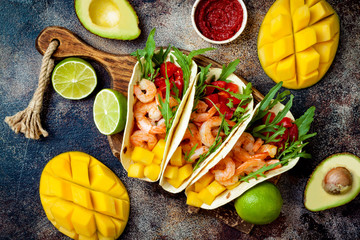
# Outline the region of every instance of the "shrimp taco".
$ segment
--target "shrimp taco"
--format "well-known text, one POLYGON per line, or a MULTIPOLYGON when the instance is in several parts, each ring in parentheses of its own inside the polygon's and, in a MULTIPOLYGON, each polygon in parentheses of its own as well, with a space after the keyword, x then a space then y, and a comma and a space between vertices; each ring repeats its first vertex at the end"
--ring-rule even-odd
POLYGON ((276 93, 280 88, 283 82, 279 82, 256 107, 252 114, 252 118, 249 125, 239 129, 231 141, 235 141, 235 145, 223 150, 221 157, 220 154, 216 157, 202 170, 185 190, 187 197, 187 204, 206 209, 213 209, 223 205, 233 200, 255 185, 270 178, 289 170, 296 165, 300 157, 307 158, 312 157, 303 151, 303 147, 307 145, 306 140, 316 135, 316 133, 308 134, 309 129, 314 116, 315 107, 311 107, 299 118, 295 120, 293 116, 289 111, 292 105, 293 97, 288 90, 280 94, 273 100, 276 93), (280 103, 285 100, 288 94, 291 97, 285 106, 280 103))
POLYGON ((163 168, 167 151, 175 128, 179 120, 197 73, 197 65, 191 58, 212 49, 202 49, 191 52, 188 57, 176 48, 169 46, 164 52, 164 49, 156 50, 154 38, 155 28, 150 33, 144 49, 138 50, 132 54, 137 57, 138 61, 135 65, 128 89, 128 105, 127 120, 123 137, 123 142, 120 156, 122 165, 128 173, 128 177, 133 177, 152 182, 157 181, 163 168))
POLYGON ((215 157, 229 142, 231 138, 240 126, 246 125, 253 108, 253 100, 251 86, 250 82, 247 86, 233 73, 240 60, 236 60, 227 66, 224 65, 222 69, 218 68, 211 68, 211 64, 206 67, 200 67, 201 71, 197 76, 185 108, 182 114, 179 126, 174 134, 173 140, 165 162, 165 167, 160 179, 160 185, 166 190, 170 192, 176 193, 185 189, 186 187, 209 161, 215 157))

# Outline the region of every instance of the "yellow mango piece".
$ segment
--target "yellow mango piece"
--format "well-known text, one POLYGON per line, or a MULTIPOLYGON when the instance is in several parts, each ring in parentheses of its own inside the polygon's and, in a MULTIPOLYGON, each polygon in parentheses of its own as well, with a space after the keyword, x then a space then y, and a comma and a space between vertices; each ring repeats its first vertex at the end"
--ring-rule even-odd
POLYGON ((113 172, 108 168, 104 165, 99 165, 94 166, 89 169, 91 185, 92 188, 97 189, 102 189, 106 191, 113 187, 115 183, 114 176, 113 172))
POLYGON ((291 35, 280 39, 275 42, 274 41, 273 52, 273 56, 275 61, 279 61, 284 58, 294 53, 294 43, 293 36, 291 35))
POLYGON ((307 6, 311 7, 312 6, 319 2, 321 0, 306 0, 306 2, 307 6))
POLYGON ((326 1, 323 0, 310 7, 310 15, 311 15, 309 24, 311 25, 328 16, 334 13, 334 11, 332 8, 326 1))
POLYGON ((203 176, 196 182, 195 182, 194 186, 195 185, 194 191, 198 193, 204 188, 208 186, 214 179, 214 175, 211 173, 209 172, 207 173, 203 176))
POLYGON ((116 235, 121 235, 125 228, 126 225, 127 224, 122 221, 117 219, 112 218, 111 220, 112 220, 115 226, 116 231, 116 235))
POLYGON ((339 22, 338 18, 336 14, 333 15, 311 26, 315 31, 317 37, 317 41, 320 42, 328 41, 332 39, 333 38, 335 34, 339 32, 339 22))
POLYGON ((212 194, 212 195, 216 197, 217 196, 221 193, 226 190, 226 187, 220 184, 220 183, 215 180, 216 181, 214 181, 209 185, 205 188, 212 194))
POLYGON ((182 149, 180 145, 175 151, 173 155, 170 160, 170 164, 173 166, 177 166, 180 167, 184 165, 185 164, 185 160, 182 154, 182 149))
POLYGON ((178 178, 184 181, 186 179, 192 175, 193 171, 193 169, 192 164, 185 164, 185 165, 179 168, 178 178))
POLYGON ((120 219, 124 221, 128 221, 127 220, 129 216, 130 203, 128 201, 119 199, 114 199, 116 212, 116 218, 120 219))
POLYGON ((184 180, 177 178, 173 179, 166 179, 168 183, 172 185, 173 187, 178 188, 180 187, 184 180))
POLYGON ((226 189, 231 190, 235 188, 240 185, 241 182, 239 181, 237 182, 236 183, 232 185, 226 186, 226 189))
POLYGON ((155 158, 161 159, 161 161, 164 157, 165 147, 166 143, 164 139, 160 139, 152 150, 152 152, 155 154, 155 158))
POLYGON ((273 54, 274 50, 274 48, 273 43, 271 43, 261 46, 258 51, 259 59, 263 67, 269 66, 275 62, 273 54))
POLYGON ((93 235, 89 237, 84 235, 79 235, 78 238, 80 240, 98 240, 98 236, 95 232, 93 235))
POLYGON ((315 71, 319 66, 320 60, 320 56, 318 52, 313 48, 311 47, 304 51, 300 52, 296 54, 297 67, 297 71, 299 75, 303 75, 303 76, 308 74, 311 72, 315 71))
POLYGON ((133 163, 135 164, 131 164, 128 169, 128 177, 139 178, 144 178, 144 168, 145 166, 143 164, 139 163, 133 163))
POLYGON ((300 31, 295 34, 295 46, 296 52, 300 52, 312 46, 317 42, 316 38, 316 34, 314 30, 314 29, 308 27, 300 31))
POLYGON ((157 164, 151 164, 147 166, 145 166, 144 171, 144 176, 148 178, 153 181, 156 181, 158 179, 161 169, 159 165, 157 164))
POLYGON ((304 6, 305 3, 304 0, 290 0, 290 7, 291 15, 293 15, 296 10, 301 7, 304 6))
POLYGON ((91 194, 93 202, 94 210, 96 211, 107 215, 116 216, 116 212, 114 199, 106 194, 100 192, 94 191, 92 191, 91 194))
POLYGON ((198 193, 198 198, 203 202, 208 205, 212 205, 210 204, 215 200, 216 196, 212 195, 207 188, 205 188, 198 193))
POLYGON ((72 184, 71 186, 71 190, 72 194, 73 202, 85 208, 92 209, 93 209, 92 199, 91 198, 89 189, 85 188, 75 184, 72 184))
POLYGON ((51 208, 51 212, 54 217, 56 222, 61 226, 70 231, 73 229, 73 225, 71 219, 72 214, 74 209, 72 204, 69 202, 62 200, 59 199, 57 202, 55 202, 51 208))
POLYGON ((72 174, 70 162, 70 157, 69 153, 63 153, 59 155, 58 155, 54 161, 52 161, 51 168, 53 172, 53 173, 57 173, 60 178, 63 178, 68 180, 72 179, 72 174))
POLYGON ((303 76, 304 75, 298 75, 298 82, 299 86, 302 86, 307 87, 313 85, 315 82, 316 84, 316 79, 317 79, 319 74, 317 69, 314 71, 308 74, 303 76))
POLYGON ((274 37, 281 38, 286 36, 292 34, 292 30, 291 19, 289 15, 285 15, 281 14, 276 17, 272 19, 271 24, 271 35, 274 37))
POLYGON ((320 75, 324 75, 326 73, 330 66, 329 63, 320 63, 318 70, 319 74, 320 75))
POLYGON ((96 231, 95 219, 92 212, 80 207, 75 207, 71 219, 71 221, 76 232, 76 233, 89 237, 91 237, 96 231))
POLYGON ((295 70, 296 72, 295 65, 295 55, 292 55, 280 61, 277 66, 276 71, 277 79, 281 80, 279 81, 284 81, 293 78, 295 75, 295 70))
POLYGON ((283 87, 288 88, 294 88, 294 86, 298 86, 297 80, 297 76, 294 76, 294 78, 287 80, 283 82, 283 87))
POLYGON ((259 32, 258 41, 258 46, 261 47, 265 45, 265 44, 272 43, 274 40, 274 38, 271 33, 271 24, 263 24, 261 28, 262 28, 262 31, 259 32))
POLYGON ((161 165, 163 159, 162 158, 158 158, 156 155, 153 160, 153 163, 159 165, 161 165))
POLYGON ((40 180, 40 198, 47 217, 56 228, 63 233, 68 236, 75 239, 93 239, 104 238, 117 239, 120 235, 127 224, 129 213, 129 197, 124 186, 114 173, 103 164, 94 158, 87 154, 79 152, 68 152, 55 157, 47 163, 43 171, 40 180), (69 165, 66 167, 66 156, 70 156, 69 165), (118 219, 122 224, 115 223, 112 219, 118 219), (74 177, 71 179, 64 178, 65 175, 74 177), (70 171, 65 174, 59 171, 70 171), (80 169, 75 169, 75 167, 80 167, 80 169), (98 215, 97 219, 94 214, 98 215), (84 169, 87 164, 87 169, 84 169), (87 181, 91 182, 88 185, 87 181), (86 178, 87 180, 81 179, 86 178))
POLYGON ((135 162, 141 163, 145 165, 150 165, 152 162, 154 158, 155 154, 152 152, 144 148, 136 146, 132 152, 131 159, 135 162))
POLYGON ((309 6, 304 5, 300 7, 294 12, 294 13, 292 17, 293 23, 293 28, 294 32, 297 32, 305 28, 309 25, 310 19, 310 11, 308 7, 309 6))
POLYGON ((77 183, 78 184, 85 186, 89 186, 90 185, 89 176, 89 171, 88 173, 89 167, 90 157, 91 156, 82 154, 82 153, 75 152, 70 154, 71 163, 71 167, 72 171, 73 181, 77 183))
MULTIPOLYGON (((95 217, 96 223, 97 228, 100 234, 105 237, 116 237, 115 226, 112 220, 108 217, 104 215, 97 213, 95 213, 95 217)), ((99 234, 99 238, 100 240, 100 236, 99 234)))
POLYGON ((277 79, 277 68, 278 62, 277 62, 273 63, 273 64, 269 66, 264 68, 265 71, 268 76, 273 79, 277 79))
POLYGON ((187 194, 187 199, 186 204, 192 206, 196 207, 200 207, 203 203, 198 197, 198 193, 191 191, 190 190, 187 194))
POLYGON ((281 14, 286 15, 290 15, 290 4, 289 0, 279 0, 275 1, 271 8, 269 10, 270 15, 274 18, 277 16, 281 14))
POLYGON ((174 179, 178 177, 179 167, 175 166, 168 165, 165 170, 164 173, 164 177, 171 179, 174 179))
POLYGON ((334 40, 330 40, 330 41, 318 43, 315 46, 314 44, 314 49, 319 53, 320 57, 320 63, 326 63, 330 61, 332 61, 332 59, 334 59, 336 52, 336 41, 334 40))

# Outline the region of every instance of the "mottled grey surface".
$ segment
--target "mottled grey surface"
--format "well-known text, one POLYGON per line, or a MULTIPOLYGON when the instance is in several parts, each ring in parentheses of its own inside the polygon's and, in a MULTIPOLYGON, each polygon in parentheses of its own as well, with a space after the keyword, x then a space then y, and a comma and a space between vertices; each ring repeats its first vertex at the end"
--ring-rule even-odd
MULTIPOLYGON (((65 27, 73 31, 94 47, 109 52, 120 54, 127 54, 138 48, 143 48, 147 35, 153 27, 157 27, 156 40, 158 46, 171 44, 189 50, 213 46, 200 39, 192 28, 190 17, 191 8, 194 0, 145 1, 135 0, 130 1, 139 15, 142 34, 137 40, 127 42, 105 39, 92 34, 83 28, 76 17, 72 0, 0 0, 0 12, 0 121, 1 127, 0 142, 0 239, 69 239, 55 229, 47 219, 41 205, 38 192, 40 175, 47 162, 53 157, 63 152, 77 150, 89 153, 111 168, 127 186, 131 200, 131 210, 129 222, 121 238, 126 239, 326 239, 360 239, 360 198, 358 197, 347 205, 317 213, 308 212, 303 205, 303 192, 308 178, 315 166, 324 158, 334 153, 343 152, 350 152, 360 156, 360 13, 360 4, 359 0, 329 1, 340 16, 341 24, 340 44, 334 62, 323 79, 314 86, 303 90, 291 91, 295 96, 292 112, 298 118, 309 106, 316 106, 316 116, 312 129, 318 132, 317 136, 311 140, 306 150, 312 154, 313 158, 309 160, 302 159, 295 168, 282 176, 278 185, 284 199, 284 203, 280 217, 274 222, 265 226, 256 226, 250 235, 240 233, 215 219, 200 215, 191 215, 186 213, 184 194, 172 195, 158 189, 156 185, 128 178, 119 161, 112 155, 106 138, 97 131, 92 119, 92 106, 95 95, 102 88, 111 86, 110 79, 100 66, 93 63, 99 77, 99 83, 95 92, 82 101, 72 101, 61 98, 50 86, 45 95, 44 109, 42 114, 43 125, 51 135, 38 141, 25 139, 23 135, 15 135, 3 120, 7 116, 12 115, 26 107, 37 85, 37 79, 41 63, 41 56, 34 47, 35 38, 43 28, 53 25, 65 27)), ((230 44, 218 46, 216 51, 207 53, 207 56, 226 64, 236 58, 242 59, 237 72, 251 83, 264 94, 275 84, 265 74, 258 61, 256 43, 259 27, 266 12, 274 1, 258 0, 245 2, 249 13, 248 25, 240 38, 230 44)))

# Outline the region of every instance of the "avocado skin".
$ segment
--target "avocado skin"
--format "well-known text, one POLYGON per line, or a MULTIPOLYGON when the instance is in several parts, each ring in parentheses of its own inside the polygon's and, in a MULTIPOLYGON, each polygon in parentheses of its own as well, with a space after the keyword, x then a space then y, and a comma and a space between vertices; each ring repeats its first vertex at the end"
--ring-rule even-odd
POLYGON ((304 193, 304 199, 303 201, 306 208, 310 211, 314 212, 321 211, 343 205, 353 200, 360 192, 360 158, 348 152, 344 152, 331 155, 319 163, 308 179, 304 193), (351 173, 353 178, 353 189, 345 194, 340 195, 333 195, 326 193, 322 186, 322 181, 329 170, 336 167, 344 167, 348 169, 351 173), (325 198, 317 198, 317 201, 323 202, 322 206, 313 207, 309 201, 310 195, 315 194, 314 192, 315 191, 311 192, 310 188, 315 177, 320 177, 321 181, 316 185, 316 192, 324 192, 325 198), (333 198, 335 200, 330 204, 326 204, 325 200, 323 200, 327 198, 329 199, 333 198), (351 163, 342 161, 344 158, 348 158, 352 159, 351 163), (330 162, 330 166, 325 167, 325 164, 328 164, 330 162), (324 167, 326 171, 321 171, 324 167))

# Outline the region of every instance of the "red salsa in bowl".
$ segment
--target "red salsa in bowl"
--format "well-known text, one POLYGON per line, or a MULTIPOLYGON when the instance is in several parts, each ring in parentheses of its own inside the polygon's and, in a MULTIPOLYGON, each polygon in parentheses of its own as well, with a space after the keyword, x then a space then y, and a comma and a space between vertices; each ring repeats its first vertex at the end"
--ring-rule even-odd
POLYGON ((242 31, 244 27, 242 27, 247 18, 246 9, 244 10, 245 6, 241 4, 239 0, 200 0, 195 3, 195 10, 193 18, 197 29, 205 38, 216 41, 223 41, 228 40, 232 38, 236 35, 240 35, 240 30, 242 31))

